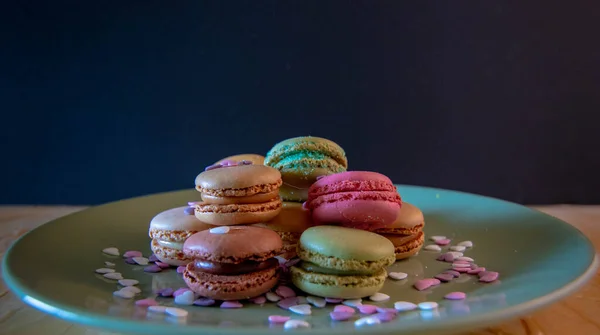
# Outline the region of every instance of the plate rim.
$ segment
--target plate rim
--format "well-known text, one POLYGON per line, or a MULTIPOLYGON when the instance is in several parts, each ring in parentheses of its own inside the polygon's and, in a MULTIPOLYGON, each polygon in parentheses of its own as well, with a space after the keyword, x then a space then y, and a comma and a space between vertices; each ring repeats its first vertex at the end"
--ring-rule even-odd
MULTIPOLYGON (((123 319, 110 316, 73 310, 61 304, 51 304, 31 296, 36 290, 31 290, 22 285, 17 278, 13 276, 8 265, 9 259, 14 251, 14 246, 22 242, 29 234, 46 225, 73 215, 79 215, 83 212, 126 201, 150 197, 158 197, 191 190, 192 189, 180 189, 126 198, 88 207, 83 209, 51 220, 27 232, 14 241, 6 251, 2 260, 3 279, 10 291, 28 306, 56 318, 85 327, 129 333, 161 334, 166 331, 175 334, 195 334, 199 332, 206 332, 212 334, 231 334, 240 328, 226 328, 206 325, 180 326, 153 323, 140 326, 140 321, 123 319)), ((511 306, 476 316, 467 316, 454 319, 447 319, 442 323, 433 323, 423 327, 411 326, 408 330, 440 331, 444 328, 451 328, 456 331, 472 327, 477 324, 492 324, 521 315, 525 315, 542 307, 560 300, 572 294, 594 277, 600 267, 599 255, 590 239, 578 228, 559 218, 521 204, 489 196, 456 190, 406 184, 393 184, 398 188, 407 187, 417 189, 455 193, 489 199, 520 207, 544 216, 569 227, 582 236, 595 252, 587 269, 574 279, 556 290, 539 297, 511 306)), ((384 335, 392 335, 397 329, 398 325, 384 324, 374 327, 355 328, 354 332, 365 330, 371 334, 384 335)), ((271 328, 267 326, 258 328, 245 328, 242 334, 251 335, 259 335, 268 332, 283 332, 283 329, 271 328)), ((336 333, 332 328, 310 328, 308 334, 327 334, 336 333)))

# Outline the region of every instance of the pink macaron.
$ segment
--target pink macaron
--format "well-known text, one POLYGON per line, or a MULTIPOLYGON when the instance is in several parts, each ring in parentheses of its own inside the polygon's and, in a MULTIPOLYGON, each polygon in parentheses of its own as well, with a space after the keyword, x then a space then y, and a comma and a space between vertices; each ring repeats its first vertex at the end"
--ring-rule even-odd
POLYGON ((389 178, 380 173, 367 171, 350 171, 328 175, 318 180, 309 188, 308 198, 304 207, 310 210, 314 224, 332 224, 359 229, 373 230, 385 227, 393 223, 399 214, 402 203, 401 198, 395 186, 389 178))

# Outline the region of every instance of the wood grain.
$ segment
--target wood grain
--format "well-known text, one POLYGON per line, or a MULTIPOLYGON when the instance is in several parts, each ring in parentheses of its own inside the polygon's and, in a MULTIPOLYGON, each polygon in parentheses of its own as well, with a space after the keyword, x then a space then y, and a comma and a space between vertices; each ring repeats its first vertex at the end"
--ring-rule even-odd
MULTIPOLYGON (((491 327, 471 331, 461 335, 558 335, 575 334, 600 335, 600 273, 596 273, 593 279, 579 291, 567 298, 529 316, 513 320, 491 327)), ((25 335, 119 335, 115 333, 92 329, 68 323, 47 315, 25 305, 8 291, 4 283, 0 280, 0 334, 25 335)), ((13 241, 26 232, 52 219, 78 211, 86 207, 60 206, 0 206, 0 255, 2 255, 13 241)), ((591 239, 596 249, 600 251, 600 206, 551 205, 531 207, 566 221, 579 229, 591 239)))

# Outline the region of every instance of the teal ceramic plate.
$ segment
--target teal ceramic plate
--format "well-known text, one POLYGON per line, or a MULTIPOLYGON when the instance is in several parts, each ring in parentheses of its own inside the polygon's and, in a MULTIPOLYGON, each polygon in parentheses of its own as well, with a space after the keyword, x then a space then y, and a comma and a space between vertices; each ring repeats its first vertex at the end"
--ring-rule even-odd
MULTIPOLYGON (((472 240, 475 246, 465 251, 465 255, 474 258, 479 265, 500 273, 500 280, 489 284, 479 283, 476 276, 464 275, 450 283, 420 292, 411 287, 417 279, 433 276, 448 268, 449 264, 435 260, 439 253, 424 250, 411 259, 395 263, 389 270, 409 273, 407 280, 386 282, 383 292, 391 296, 390 300, 375 305, 393 307, 393 302, 401 300, 414 302, 439 301, 439 309, 432 311, 413 311, 402 314, 395 320, 385 324, 356 328, 352 322, 331 322, 328 316, 332 306, 321 309, 314 308, 311 316, 292 315, 311 323, 312 329, 297 330, 312 334, 344 334, 355 331, 377 334, 436 334, 482 327, 524 314, 560 299, 571 293, 592 277, 596 270, 595 252, 589 240, 572 226, 557 219, 519 205, 486 197, 445 190, 399 185, 399 191, 405 201, 411 202, 423 210, 426 219, 425 236, 444 235, 455 241, 472 240), (442 296, 453 290, 468 293, 465 301, 445 301, 442 296)), ((270 326, 266 319, 270 314, 293 315, 271 303, 260 306, 247 303, 243 309, 225 310, 215 307, 186 307, 191 314, 184 321, 162 317, 148 317, 145 310, 134 305, 134 301, 112 296, 118 284, 93 273, 108 260, 117 263, 116 268, 126 278, 139 279, 142 292, 137 299, 152 296, 153 289, 185 286, 174 270, 153 274, 143 272, 142 267, 125 264, 122 258, 107 256, 100 251, 112 245, 122 250, 142 250, 147 256, 150 252, 147 231, 150 219, 159 212, 200 198, 197 191, 188 190, 154 195, 126 200, 91 208, 50 222, 30 232, 17 241, 6 254, 3 265, 6 280, 10 288, 29 305, 60 318, 94 327, 127 333, 160 334, 263 334, 284 332, 282 325, 270 326)), ((163 304, 172 305, 173 300, 162 298, 163 304)))

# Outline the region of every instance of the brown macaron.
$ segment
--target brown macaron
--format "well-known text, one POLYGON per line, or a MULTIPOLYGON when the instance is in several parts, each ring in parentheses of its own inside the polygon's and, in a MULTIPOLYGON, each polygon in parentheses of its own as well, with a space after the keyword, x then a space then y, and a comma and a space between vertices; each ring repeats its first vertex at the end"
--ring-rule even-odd
POLYGON ((221 300, 235 300, 246 299, 258 296, 267 292, 277 284, 280 275, 279 261, 274 257, 282 252, 282 241, 278 234, 271 230, 264 228, 248 226, 235 226, 233 227, 216 227, 193 235, 186 240, 183 249, 186 256, 194 260, 188 264, 183 274, 183 278, 189 288, 201 296, 221 300))
POLYGON ((264 165, 254 165, 247 161, 246 165, 230 165, 224 166, 214 165, 198 175, 195 180, 196 188, 201 194, 203 201, 195 205, 195 216, 202 221, 214 225, 231 225, 250 224, 268 221, 272 219, 280 212, 282 204, 279 194, 279 188, 282 183, 281 175, 278 170, 264 165))
POLYGON ((283 202, 282 209, 280 213, 274 218, 267 222, 255 224, 254 226, 269 228, 279 234, 283 242, 283 248, 281 256, 287 259, 290 259, 296 256, 296 251, 298 242, 301 235, 305 230, 313 226, 311 217, 309 211, 304 209, 301 203, 295 202, 283 202))
POLYGON ((380 228, 373 231, 389 239, 395 245, 396 259, 404 259, 417 254, 424 244, 424 237, 423 228, 425 223, 424 216, 421 210, 415 206, 404 201, 397 218, 392 224, 384 228, 380 228))

